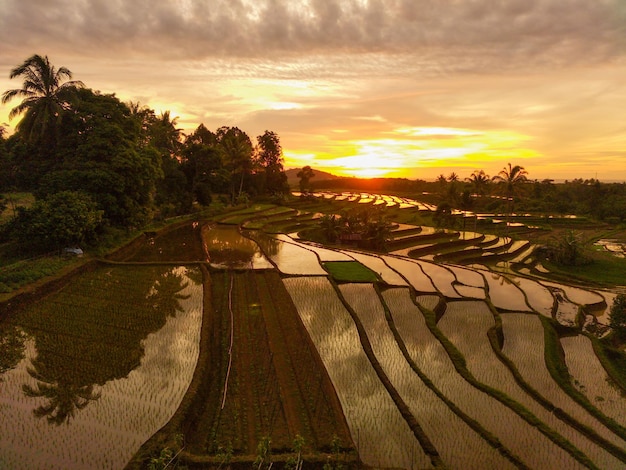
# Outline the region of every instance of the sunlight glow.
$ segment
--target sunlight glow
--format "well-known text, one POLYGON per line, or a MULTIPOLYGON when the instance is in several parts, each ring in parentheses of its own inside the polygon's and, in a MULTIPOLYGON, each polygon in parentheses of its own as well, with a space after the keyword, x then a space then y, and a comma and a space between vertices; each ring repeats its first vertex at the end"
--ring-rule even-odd
POLYGON ((392 137, 335 141, 331 147, 322 152, 314 153, 310 151, 301 153, 291 152, 286 160, 287 166, 297 167, 307 165, 342 176, 373 177, 410 177, 419 170, 452 167, 463 167, 473 170, 482 163, 497 161, 507 158, 515 160, 533 158, 539 155, 535 150, 523 146, 530 138, 515 132, 505 130, 481 131, 466 129, 435 127, 405 127, 381 134, 392 137))

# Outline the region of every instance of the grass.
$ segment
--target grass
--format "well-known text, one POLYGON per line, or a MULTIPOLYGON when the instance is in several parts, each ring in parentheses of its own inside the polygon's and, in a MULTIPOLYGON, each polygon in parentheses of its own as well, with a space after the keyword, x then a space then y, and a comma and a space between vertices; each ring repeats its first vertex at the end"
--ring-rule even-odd
POLYGON ((331 262, 326 262, 322 264, 325 270, 328 271, 335 281, 340 282, 375 282, 379 280, 377 274, 359 262, 354 261, 335 261, 331 262))
POLYGON ((7 205, 6 209, 0 214, 0 224, 5 222, 14 216, 14 210, 18 207, 30 207, 34 203, 35 199, 32 193, 26 192, 16 192, 12 193, 4 193, 2 194, 5 198, 7 205))
POLYGON ((593 337, 590 337, 596 354, 605 369, 611 378, 613 380, 621 387, 626 395, 626 352, 620 350, 612 347, 607 343, 609 342, 599 340, 593 337))
POLYGON ((566 266, 545 262, 544 266, 559 277, 567 279, 574 279, 589 283, 605 285, 626 285, 626 259, 616 257, 609 254, 601 253, 595 253, 591 264, 583 266, 566 266))
POLYGON ((587 397, 578 391, 571 382, 570 375, 565 362, 564 355, 556 329, 553 326, 553 321, 544 317, 540 317, 544 328, 545 354, 545 361, 548 369, 553 378, 566 393, 589 413, 601 422, 608 428, 623 439, 626 439, 626 429, 618 423, 613 420, 602 413, 589 401, 587 397))
POLYGON ((65 267, 77 263, 76 259, 57 256, 47 256, 29 260, 24 260, 0 267, 0 294, 8 294, 28 284, 48 276, 55 274, 65 267))

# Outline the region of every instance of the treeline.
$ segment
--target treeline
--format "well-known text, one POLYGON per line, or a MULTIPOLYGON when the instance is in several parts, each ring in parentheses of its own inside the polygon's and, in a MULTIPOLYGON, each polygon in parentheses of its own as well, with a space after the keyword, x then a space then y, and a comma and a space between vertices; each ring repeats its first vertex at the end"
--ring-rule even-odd
POLYGON ((243 131, 235 127, 222 127, 212 132, 202 125, 189 135, 184 135, 168 112, 160 113, 136 103, 123 103, 113 94, 104 94, 86 87, 82 82, 72 81, 69 70, 52 66, 46 57, 35 55, 13 70, 10 78, 24 78, 23 88, 5 91, 1 98, 4 104, 18 97, 23 99, 11 112, 12 117, 21 116, 14 135, 0 134, 0 194, 15 191, 33 192, 37 200, 32 208, 19 210, 11 221, 2 227, 2 237, 14 238, 27 245, 47 249, 92 239, 108 227, 128 230, 142 227, 154 219, 189 213, 196 204, 209 205, 216 194, 225 203, 232 203, 260 195, 280 195, 289 190, 283 168, 283 156, 278 134, 267 130, 254 141, 243 131))
MULTIPOLYGON (((626 183, 605 183, 592 179, 576 179, 557 184, 552 179, 536 180, 527 179, 515 188, 515 211, 560 215, 574 214, 605 222, 620 223, 626 222, 626 183)), ((312 190, 345 190, 382 193, 393 192, 437 205, 445 201, 455 209, 494 212, 507 212, 506 185, 493 182, 489 177, 478 183, 473 175, 465 179, 444 177, 436 181, 414 180, 403 178, 375 178, 371 179, 341 178, 318 181, 312 178, 309 184, 312 190)))

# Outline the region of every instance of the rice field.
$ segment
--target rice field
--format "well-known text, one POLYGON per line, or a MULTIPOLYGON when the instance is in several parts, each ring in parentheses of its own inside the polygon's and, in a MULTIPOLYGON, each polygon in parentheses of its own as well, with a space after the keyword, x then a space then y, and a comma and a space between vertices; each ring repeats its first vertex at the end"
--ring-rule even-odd
POLYGON ((152 268, 133 268, 132 274, 137 284, 134 298, 111 297, 107 287, 118 282, 126 283, 130 274, 121 269, 104 267, 82 278, 44 303, 36 305, 10 320, 26 334, 24 359, 14 368, 1 376, 0 413, 0 468, 16 469, 49 468, 121 468, 145 441, 169 420, 180 403, 191 380, 197 360, 202 309, 202 285, 197 282, 198 274, 185 268, 156 271, 152 268), (91 296, 91 310, 87 310, 74 299, 76 292, 91 296), (117 318, 130 312, 137 316, 121 330, 116 324, 117 318))
MULTIPOLYGON (((230 445, 238 459, 251 459, 262 437, 271 435, 274 452, 287 452, 296 435, 305 435, 306 449, 322 462, 335 434, 339 434, 347 456, 351 452, 370 468, 435 468, 466 469, 501 468, 618 469, 626 467, 626 440, 607 419, 626 427, 626 404, 623 390, 609 380, 583 330, 605 312, 616 295, 532 278, 537 265, 512 266, 516 258, 529 251, 528 242, 467 232, 463 241, 459 232, 439 233, 433 228, 399 224, 396 242, 416 245, 384 255, 349 249, 337 250, 299 239, 297 234, 268 233, 289 227, 293 230, 312 214, 266 205, 218 218, 227 224, 187 224, 156 235, 123 259, 132 263, 101 266, 15 316, 0 319, 0 351, 8 345, 14 354, 0 363, 0 468, 122 468, 154 433, 166 424, 187 397, 194 404, 179 416, 187 445, 180 457, 188 465, 202 458, 207 465, 219 464, 219 451, 230 445), (596 416, 574 399, 578 395, 557 383, 547 332, 556 337, 573 386, 604 416, 596 416), (450 260, 463 251, 484 263, 503 256, 507 275, 481 265, 458 266, 425 259, 450 260), (204 265, 199 269, 172 263, 178 259, 204 265), (201 350, 209 351, 203 367, 196 368, 201 350), (417 248, 416 259, 405 256, 417 248)), ((409 200, 364 193, 339 195, 327 192, 319 198, 370 205, 432 209, 409 200)))
POLYGON ((488 338, 488 331, 495 326, 495 318, 485 303, 476 301, 452 302, 437 325, 443 333, 459 350, 463 354, 469 371, 478 381, 503 393, 527 409, 535 416, 578 448, 600 468, 620 468, 624 463, 589 439, 577 430, 563 421, 539 403, 518 384, 510 371, 494 352, 488 338))
MULTIPOLYGON (((569 455, 504 405, 473 387, 457 373, 452 362, 442 346, 430 331, 406 292, 397 289, 384 292, 383 296, 389 308, 395 324, 412 360, 444 395, 458 406, 463 412, 483 426, 486 430, 494 435, 515 455, 532 468, 545 465, 555 468, 580 468, 580 464, 569 455)), ((467 304, 467 302, 454 302, 449 304, 449 308, 458 304, 467 304)), ((454 440, 448 443, 453 453, 455 448, 454 440)), ((450 466, 460 468, 456 462, 450 466)), ((482 468, 477 464, 476 468, 482 468)))
POLYGON ((623 426, 626 426, 626 417, 624 411, 626 407, 626 395, 610 378, 605 371, 594 352, 590 339, 582 335, 570 337, 565 337, 560 340, 564 350, 566 363, 573 383, 597 408, 607 416, 613 419, 623 426))
POLYGON ((614 434, 602 423, 592 416, 568 395, 563 390, 552 377, 545 364, 544 349, 544 328, 538 316, 525 314, 508 313, 501 315, 504 335, 504 342, 503 353, 514 363, 526 382, 542 396, 555 406, 560 408, 580 422, 595 430, 598 434, 608 441, 621 448, 625 448, 626 442, 614 434))
POLYGON ((429 467, 429 462, 418 442, 376 374, 361 345, 356 327, 349 313, 339 299, 329 281, 321 277, 284 278, 284 283, 321 357, 334 385, 341 403, 360 457, 365 464, 377 467, 393 467, 412 468, 415 463, 421 468, 429 467), (393 436, 393 439, 381 439, 381 436, 393 436))

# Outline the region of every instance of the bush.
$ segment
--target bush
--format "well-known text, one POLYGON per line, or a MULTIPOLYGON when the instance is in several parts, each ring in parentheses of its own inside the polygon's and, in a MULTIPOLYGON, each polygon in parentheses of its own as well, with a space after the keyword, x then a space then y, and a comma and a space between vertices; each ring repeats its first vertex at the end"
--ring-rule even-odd
POLYGON ((18 208, 18 215, 11 224, 11 232, 14 238, 23 246, 38 250, 44 250, 59 249, 65 246, 72 246, 93 239, 102 222, 103 211, 97 209, 96 205, 88 195, 80 192, 62 191, 35 202, 30 209, 18 208))
POLYGON ((610 311, 610 325, 613 330, 617 335, 623 339, 626 339, 626 294, 619 294, 615 299, 610 311))

